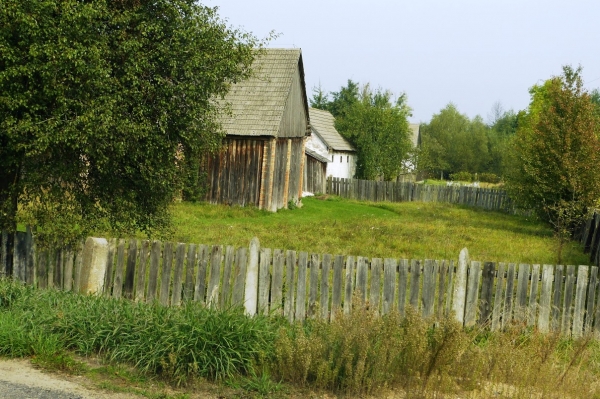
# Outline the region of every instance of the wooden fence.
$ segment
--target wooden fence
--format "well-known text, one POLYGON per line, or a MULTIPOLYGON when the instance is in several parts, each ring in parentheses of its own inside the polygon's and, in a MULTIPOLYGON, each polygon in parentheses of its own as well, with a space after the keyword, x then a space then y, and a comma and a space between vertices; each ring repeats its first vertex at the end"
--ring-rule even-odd
POLYGON ((490 210, 500 210, 512 213, 518 212, 505 191, 478 187, 430 185, 411 182, 392 182, 338 178, 328 177, 326 188, 327 194, 333 194, 345 198, 376 202, 386 201, 393 202, 418 201, 423 202, 444 202, 484 208, 490 210))
POLYGON ((591 218, 586 221, 582 228, 580 242, 583 247, 585 253, 590 253, 590 263, 597 266, 600 265, 600 214, 597 210, 591 218))
MULTIPOLYGON (((351 312, 351 298, 356 295, 372 309, 383 315, 394 310, 403 315, 409 305, 426 317, 440 318, 450 314, 466 326, 480 325, 497 331, 514 322, 535 326, 542 332, 554 331, 577 337, 585 333, 600 333, 598 267, 503 263, 470 261, 464 249, 457 260, 422 260, 366 258, 362 256, 314 254, 301 251, 261 248, 255 238, 249 248, 235 248, 231 246, 163 243, 158 241, 118 240, 109 241, 103 296, 178 306, 183 301, 191 300, 222 308, 234 305, 243 305, 248 314, 265 313, 282 315, 291 321, 312 317, 333 318, 340 314, 351 312)), ((0 271, 38 287, 79 291, 82 272, 81 250, 62 249, 51 251, 37 251, 30 233, 16 233, 15 254, 4 253, 9 234, 3 233, 0 271), (14 268, 8 272, 5 261, 9 255, 14 256, 14 268)))

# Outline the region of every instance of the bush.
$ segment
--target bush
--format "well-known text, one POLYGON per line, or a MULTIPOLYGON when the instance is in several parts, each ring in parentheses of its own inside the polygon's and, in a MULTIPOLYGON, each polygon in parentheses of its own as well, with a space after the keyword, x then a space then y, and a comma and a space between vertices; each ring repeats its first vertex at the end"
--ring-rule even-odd
POLYGON ((473 179, 473 175, 469 172, 458 172, 450 175, 450 179, 454 181, 462 181, 471 182, 473 179))
POLYGON ((482 173, 480 174, 479 175, 479 181, 482 182, 490 183, 495 184, 500 183, 501 179, 500 177, 495 174, 491 173, 482 173))

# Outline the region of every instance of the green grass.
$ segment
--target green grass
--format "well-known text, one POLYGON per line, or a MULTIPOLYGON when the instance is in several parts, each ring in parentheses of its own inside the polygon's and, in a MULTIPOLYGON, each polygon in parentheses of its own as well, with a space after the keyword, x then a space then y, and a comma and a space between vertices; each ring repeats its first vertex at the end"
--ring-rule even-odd
MULTIPOLYGON (((325 199, 303 198, 303 208, 272 213, 249 207, 234 207, 196 203, 180 203, 173 206, 175 229, 174 241, 247 246, 253 236, 258 237, 262 247, 298 250, 319 253, 421 259, 456 259, 463 246, 468 248, 471 259, 482 261, 555 264, 557 243, 548 227, 530 218, 474 208, 461 207, 443 203, 424 203, 416 202, 394 203, 369 203, 345 200, 333 196, 325 199)), ((588 264, 589 260, 577 243, 569 243, 563 252, 563 264, 588 264)))

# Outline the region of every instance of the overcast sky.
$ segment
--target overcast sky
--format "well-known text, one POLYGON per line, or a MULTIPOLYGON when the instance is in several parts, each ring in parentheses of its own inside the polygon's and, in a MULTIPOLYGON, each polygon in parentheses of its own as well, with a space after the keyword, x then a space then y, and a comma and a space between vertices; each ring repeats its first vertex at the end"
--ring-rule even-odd
POLYGON ((390 90, 397 95, 405 91, 413 113, 412 122, 427 122, 451 101, 471 118, 479 114, 487 121, 494 103, 500 102, 505 110, 526 108, 529 102, 529 87, 561 73, 562 64, 583 65, 583 77, 588 89, 600 87, 600 0, 507 0, 497 1, 475 0, 367 0, 299 0, 200 0, 207 6, 218 6, 220 15, 232 26, 242 28, 263 39, 273 30, 281 35, 268 47, 302 48, 308 97, 312 97, 312 89, 320 83, 325 92, 338 91, 349 79, 390 90))

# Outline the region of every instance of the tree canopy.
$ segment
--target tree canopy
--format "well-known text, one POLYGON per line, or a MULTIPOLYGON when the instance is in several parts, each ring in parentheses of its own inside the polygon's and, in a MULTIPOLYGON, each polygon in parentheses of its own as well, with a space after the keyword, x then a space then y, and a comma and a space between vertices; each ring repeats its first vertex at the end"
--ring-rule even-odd
POLYGON ((329 111, 336 119, 335 125, 340 134, 353 144, 357 150, 357 169, 356 174, 358 178, 371 179, 382 178, 388 180, 392 179, 402 172, 409 158, 412 147, 408 120, 411 110, 406 101, 406 95, 400 95, 396 101, 392 101, 392 93, 381 89, 373 90, 368 83, 361 88, 358 83, 348 80, 348 84, 337 92, 332 92, 330 101, 320 88, 316 90, 311 100, 311 106, 329 111))
POLYGON ((524 208, 533 210, 538 216, 552 225, 561 237, 567 237, 600 200, 600 119, 591 96, 583 87, 580 68, 574 69, 569 66, 564 66, 562 75, 551 78, 541 85, 535 85, 530 89, 531 99, 528 109, 520 115, 518 131, 512 142, 512 157, 507 176, 507 186, 512 197, 524 208))
POLYGON ((216 8, 205 7, 192 0, 164 0, 153 2, 134 0, 107 1, 103 0, 3 0, 0 4, 0 228, 14 229, 18 220, 36 225, 43 233, 84 234, 104 223, 118 232, 154 231, 169 225, 168 205, 181 189, 186 177, 193 176, 198 163, 190 162, 203 152, 218 148, 222 138, 219 127, 217 99, 226 93, 231 84, 248 76, 255 53, 253 49, 262 44, 250 34, 230 28, 219 18, 216 8))

